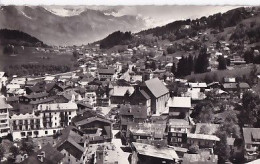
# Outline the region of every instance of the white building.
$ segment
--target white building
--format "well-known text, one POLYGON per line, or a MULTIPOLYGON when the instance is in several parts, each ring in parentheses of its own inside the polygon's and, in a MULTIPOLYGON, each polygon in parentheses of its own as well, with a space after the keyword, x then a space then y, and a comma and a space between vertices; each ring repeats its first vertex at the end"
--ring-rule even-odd
POLYGON ((12 106, 6 103, 5 98, 0 98, 0 137, 7 136, 7 135, 10 131, 9 118, 9 109, 13 108, 12 107, 12 106))
POLYGON ((85 94, 85 98, 86 98, 90 101, 88 103, 93 106, 96 106, 97 96, 96 97, 96 92, 86 92, 85 94))
POLYGON ((15 114, 11 116, 12 132, 14 141, 15 140, 19 140, 23 138, 30 137, 34 138, 35 137, 51 136, 55 134, 56 132, 61 130, 65 127, 71 124, 71 120, 75 115, 76 117, 76 112, 78 108, 76 103, 60 103, 58 104, 40 104, 37 109, 31 113, 19 114, 15 114))

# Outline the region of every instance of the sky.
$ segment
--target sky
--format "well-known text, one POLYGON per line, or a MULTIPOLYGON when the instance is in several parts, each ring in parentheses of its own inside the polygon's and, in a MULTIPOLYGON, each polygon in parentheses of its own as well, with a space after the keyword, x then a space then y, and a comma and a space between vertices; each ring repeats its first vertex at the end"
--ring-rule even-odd
POLYGON ((9 4, 24 5, 24 4, 31 5, 51 5, 55 4, 58 5, 168 5, 219 5, 260 5, 260 1, 258 0, 0 0, 0 4, 5 4, 5 5, 9 4))

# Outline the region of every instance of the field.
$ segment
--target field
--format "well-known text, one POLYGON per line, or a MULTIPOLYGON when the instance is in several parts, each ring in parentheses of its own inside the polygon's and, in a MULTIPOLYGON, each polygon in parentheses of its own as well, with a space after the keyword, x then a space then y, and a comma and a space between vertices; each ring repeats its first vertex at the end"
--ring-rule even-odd
POLYGON ((73 62, 71 59, 72 58, 72 54, 70 53, 51 53, 39 52, 35 50, 37 49, 30 47, 25 47, 23 51, 21 48, 17 49, 19 48, 16 49, 18 53, 16 54, 9 55, 3 54, 2 47, 0 47, 0 71, 4 71, 3 70, 6 66, 15 65, 29 64, 33 64, 56 65, 63 65, 72 66, 73 62))
MULTIPOLYGON (((243 77, 243 75, 244 75, 248 76, 250 72, 252 65, 251 63, 250 65, 242 66, 238 66, 231 70, 219 70, 205 73, 199 74, 193 74, 186 77, 189 80, 194 79, 192 80, 199 81, 204 81, 206 75, 210 77, 216 76, 217 79, 220 80, 224 78, 225 77, 243 77)), ((258 71, 259 74, 260 72, 260 65, 257 65, 258 71)))

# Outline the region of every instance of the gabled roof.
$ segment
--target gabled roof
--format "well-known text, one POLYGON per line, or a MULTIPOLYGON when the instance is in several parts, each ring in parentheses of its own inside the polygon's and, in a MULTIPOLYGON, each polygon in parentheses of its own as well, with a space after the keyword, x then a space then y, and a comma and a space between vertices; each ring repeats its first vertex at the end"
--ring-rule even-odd
POLYGON ((109 120, 101 118, 95 117, 89 117, 91 118, 87 118, 77 122, 74 122, 76 126, 78 126, 88 124, 95 121, 105 122, 106 123, 111 124, 111 122, 109 120))
POLYGON ((243 134, 244 140, 246 144, 256 144, 260 145, 260 142, 258 141, 253 141, 253 139, 255 139, 259 140, 260 138, 260 128, 243 128, 243 134))
POLYGON ((49 94, 50 93, 42 92, 40 93, 36 93, 28 95, 23 96, 25 97, 29 98, 27 99, 38 98, 47 97, 49 94))
POLYGON ((122 96, 120 97, 124 96, 128 91, 130 95, 134 92, 134 87, 130 86, 126 87, 127 86, 115 86, 113 89, 113 94, 112 92, 111 96, 122 96))
POLYGON ((160 97, 168 93, 169 93, 169 91, 163 83, 163 82, 158 79, 159 78, 156 78, 152 79, 145 81, 145 83, 147 87, 156 98, 160 97))
POLYGON ((169 98, 167 105, 167 106, 175 108, 191 108, 191 97, 171 97, 173 98, 169 98))

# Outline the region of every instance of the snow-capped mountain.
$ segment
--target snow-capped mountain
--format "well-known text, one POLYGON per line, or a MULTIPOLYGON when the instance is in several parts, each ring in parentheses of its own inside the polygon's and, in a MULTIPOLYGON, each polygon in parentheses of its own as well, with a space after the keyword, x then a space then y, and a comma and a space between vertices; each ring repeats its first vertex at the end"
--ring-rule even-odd
POLYGON ((103 38, 107 35, 113 32, 118 30, 125 31, 139 31, 145 27, 145 21, 133 15, 127 15, 116 17, 112 15, 106 15, 101 11, 90 9, 85 8, 87 7, 79 7, 75 8, 71 7, 53 7, 53 8, 44 6, 40 7, 40 6, 31 7, 27 6, 0 6, 0 29, 6 28, 9 29, 13 29, 23 31, 38 38, 44 42, 44 43, 58 45, 73 45, 86 44, 103 38))

